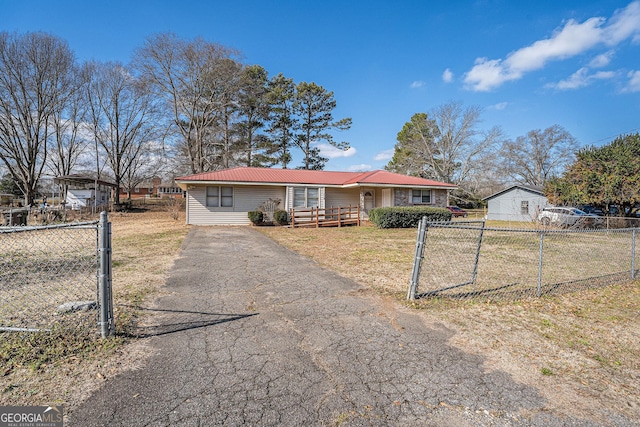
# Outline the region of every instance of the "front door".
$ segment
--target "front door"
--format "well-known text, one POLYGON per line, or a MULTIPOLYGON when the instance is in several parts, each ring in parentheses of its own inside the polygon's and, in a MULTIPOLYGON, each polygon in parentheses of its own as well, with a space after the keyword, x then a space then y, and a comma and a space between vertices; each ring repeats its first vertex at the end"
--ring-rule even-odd
POLYGON ((365 190, 364 195, 364 211, 368 213, 370 209, 373 209, 375 205, 374 195, 374 191, 372 190, 365 190))

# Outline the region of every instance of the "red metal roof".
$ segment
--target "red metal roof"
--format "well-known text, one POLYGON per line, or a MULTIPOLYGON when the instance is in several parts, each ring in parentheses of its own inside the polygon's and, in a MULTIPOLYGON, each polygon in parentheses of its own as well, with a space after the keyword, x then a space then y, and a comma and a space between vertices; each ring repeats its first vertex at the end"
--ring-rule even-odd
POLYGON ((208 172, 180 177, 176 181, 194 182, 198 181, 205 182, 209 181, 216 182, 236 182, 286 184, 301 184, 346 186, 350 185, 367 184, 372 185, 376 184, 383 185, 414 186, 456 188, 456 185, 411 176, 403 175, 381 170, 365 172, 344 172, 286 169, 237 167, 230 169, 208 172))

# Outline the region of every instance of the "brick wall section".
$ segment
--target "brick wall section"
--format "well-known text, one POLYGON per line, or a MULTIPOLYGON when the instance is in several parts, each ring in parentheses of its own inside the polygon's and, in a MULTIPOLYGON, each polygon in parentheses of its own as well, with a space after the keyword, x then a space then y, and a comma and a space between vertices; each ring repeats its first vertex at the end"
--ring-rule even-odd
POLYGON ((448 192, 445 190, 433 190, 432 196, 434 197, 434 205, 437 207, 446 207, 448 204, 448 196, 447 198, 448 192))
POLYGON ((394 191, 394 206, 411 206, 410 200, 411 200, 411 189, 395 188, 394 191))
MULTIPOLYGON (((394 191, 394 206, 412 206, 411 201, 411 189, 395 188, 394 191)), ((446 207, 448 202, 447 190, 439 190, 435 189, 437 190, 432 190, 432 196, 433 198, 431 206, 438 207, 446 207)))

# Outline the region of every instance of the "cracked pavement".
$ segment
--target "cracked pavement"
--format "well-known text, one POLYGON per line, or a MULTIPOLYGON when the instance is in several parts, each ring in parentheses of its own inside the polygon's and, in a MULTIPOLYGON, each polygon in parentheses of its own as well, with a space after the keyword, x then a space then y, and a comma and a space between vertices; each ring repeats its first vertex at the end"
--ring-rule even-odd
POLYGON ((484 368, 484 358, 464 352, 447 343, 454 332, 438 324, 429 324, 419 315, 392 301, 366 293, 360 285, 286 249, 251 228, 192 227, 162 293, 151 310, 150 324, 140 329, 152 352, 141 368, 125 372, 109 380, 67 417, 67 426, 155 426, 272 425, 413 426, 595 426, 600 424, 552 412, 536 389, 517 383, 508 373, 484 368))

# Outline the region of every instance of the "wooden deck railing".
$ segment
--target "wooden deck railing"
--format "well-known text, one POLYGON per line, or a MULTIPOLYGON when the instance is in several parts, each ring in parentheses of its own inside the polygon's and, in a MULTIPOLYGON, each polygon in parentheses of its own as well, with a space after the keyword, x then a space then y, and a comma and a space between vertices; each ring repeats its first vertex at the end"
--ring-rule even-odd
POLYGON ((344 225, 360 225, 360 206, 350 206, 346 207, 314 208, 294 209, 290 210, 291 227, 301 227, 305 226, 312 227, 340 227, 344 225))

